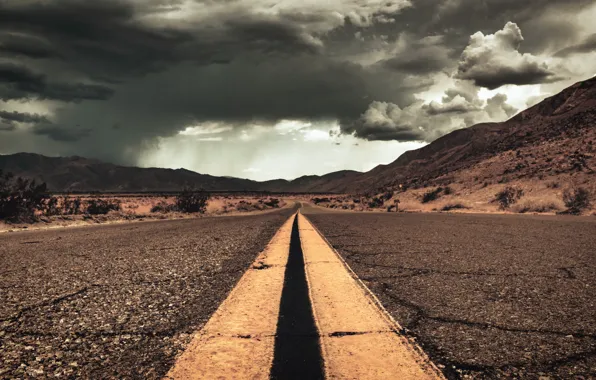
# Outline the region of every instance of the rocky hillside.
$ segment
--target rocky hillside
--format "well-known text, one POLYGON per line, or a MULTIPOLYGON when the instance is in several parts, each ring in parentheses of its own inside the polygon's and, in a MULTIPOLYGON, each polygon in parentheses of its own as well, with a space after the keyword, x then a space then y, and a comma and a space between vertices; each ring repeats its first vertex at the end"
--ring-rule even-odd
POLYGON ((522 112, 506 122, 481 124, 465 129, 457 130, 420 149, 405 153, 391 164, 377 167, 371 171, 361 175, 353 185, 352 191, 372 191, 376 189, 396 188, 400 186, 415 187, 455 183, 460 182, 467 187, 516 180, 545 180, 562 175, 577 177, 579 182, 594 178, 596 145, 596 77, 586 81, 578 83, 522 112))

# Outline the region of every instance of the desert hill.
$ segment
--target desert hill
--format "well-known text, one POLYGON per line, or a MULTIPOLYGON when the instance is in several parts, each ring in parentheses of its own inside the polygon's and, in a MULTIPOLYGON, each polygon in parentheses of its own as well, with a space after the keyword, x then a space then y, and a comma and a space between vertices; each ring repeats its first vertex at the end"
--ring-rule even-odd
POLYGON ((261 182, 244 179, 206 175, 183 169, 174 169, 125 167, 81 157, 47 157, 42 155, 29 153, 20 153, 11 155, 0 155, 0 169, 24 177, 47 183, 51 191, 64 192, 107 191, 113 192, 158 191, 177 191, 186 186, 192 186, 212 191, 260 191, 283 192, 333 192, 338 190, 336 183, 342 183, 362 173, 351 171, 341 171, 322 176, 305 176, 292 181, 280 180, 261 182))

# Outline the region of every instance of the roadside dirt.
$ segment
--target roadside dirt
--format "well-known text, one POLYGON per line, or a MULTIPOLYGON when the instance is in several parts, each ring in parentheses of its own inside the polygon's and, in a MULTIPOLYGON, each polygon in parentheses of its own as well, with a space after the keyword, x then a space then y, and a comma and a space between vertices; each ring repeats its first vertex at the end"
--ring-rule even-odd
POLYGON ((37 223, 7 223, 0 221, 0 233, 26 231, 48 230, 69 227, 91 226, 101 224, 115 224, 152 221, 189 219, 217 216, 248 215, 256 215, 293 207, 295 202, 282 200, 277 207, 268 207, 259 202, 264 198, 234 197, 232 201, 223 197, 216 197, 210 200, 205 214, 188 214, 177 212, 160 213, 156 212, 150 212, 154 205, 164 200, 159 197, 128 197, 122 199, 122 211, 118 212, 113 211, 106 215, 67 215, 47 217, 41 217, 37 223), (141 207, 137 207, 140 203, 141 207))

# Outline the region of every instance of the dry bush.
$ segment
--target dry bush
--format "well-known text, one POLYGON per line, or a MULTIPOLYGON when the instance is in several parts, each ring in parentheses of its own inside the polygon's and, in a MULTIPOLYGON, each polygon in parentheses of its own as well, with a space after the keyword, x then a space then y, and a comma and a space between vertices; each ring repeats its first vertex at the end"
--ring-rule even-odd
POLYGON ((423 203, 428 203, 437 200, 440 196, 444 189, 441 187, 439 187, 434 190, 429 191, 423 194, 421 201, 423 203))
POLYGON ((87 200, 86 214, 93 215, 103 215, 107 214, 111 211, 121 211, 122 208, 121 201, 117 199, 115 200, 111 200, 99 198, 95 198, 87 200))
POLYGON ((453 203, 448 203, 444 205, 441 209, 441 211, 461 210, 462 209, 468 209, 472 208, 460 202, 457 202, 453 203))
POLYGON ((267 201, 263 202, 266 206, 274 208, 278 208, 280 207, 279 204, 280 203, 279 199, 275 198, 271 198, 267 201))
POLYGON ((503 210, 508 209, 512 205, 518 201, 524 194, 523 190, 515 187, 508 186, 501 191, 496 194, 495 197, 494 202, 497 202, 499 204, 499 208, 503 210))
POLYGON ((316 198, 312 198, 312 202, 316 205, 318 205, 320 203, 326 203, 330 202, 330 199, 326 197, 324 198, 314 197, 316 198))
POLYGON ((565 212, 566 213, 574 215, 579 215, 585 209, 590 208, 590 195, 587 189, 581 188, 577 188, 572 190, 566 190, 563 195, 563 200, 567 209, 565 212))
POLYGON ((176 210, 185 213, 204 213, 206 210, 208 199, 209 201, 210 196, 207 192, 199 190, 195 190, 191 188, 185 188, 176 198, 175 204, 176 210))
POLYGON ((167 213, 176 211, 176 205, 168 203, 164 201, 160 201, 151 208, 151 213, 167 213))
POLYGON ((50 198, 45 182, 37 186, 36 181, 14 176, 10 173, 5 173, 0 170, 0 220, 4 219, 10 222, 33 222, 37 220, 37 212, 42 211, 50 198))
POLYGON ((81 207, 83 202, 81 198, 82 197, 71 198, 68 196, 64 196, 62 199, 62 214, 67 215, 77 215, 81 213, 81 207))
POLYGON ((384 206, 385 200, 381 197, 374 197, 372 200, 368 201, 368 207, 371 208, 379 208, 384 206))
POLYGON ((539 213, 556 212, 562 209, 562 205, 561 202, 555 199, 544 199, 536 198, 534 199, 526 199, 515 205, 511 208, 513 212, 520 213, 539 213))

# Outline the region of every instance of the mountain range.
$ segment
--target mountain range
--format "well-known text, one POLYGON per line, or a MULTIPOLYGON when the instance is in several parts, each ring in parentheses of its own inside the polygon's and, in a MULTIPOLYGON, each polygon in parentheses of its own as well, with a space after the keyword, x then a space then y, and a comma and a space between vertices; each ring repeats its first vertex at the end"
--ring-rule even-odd
POLYGON ((341 193, 371 193, 403 187, 423 187, 434 184, 447 184, 457 181, 470 185, 514 179, 540 179, 563 174, 586 174, 593 180, 594 156, 596 149, 596 77, 578 83, 501 123, 485 123, 454 131, 417 150, 408 151, 388 165, 380 165, 368 172, 340 171, 320 176, 306 176, 290 181, 280 179, 262 182, 228 177, 219 177, 197 173, 184 169, 141 168, 120 166, 82 157, 48 157, 31 153, 0 155, 0 170, 46 182, 51 190, 62 192, 86 191, 137 192, 176 191, 187 185, 212 191, 330 192, 341 193))

